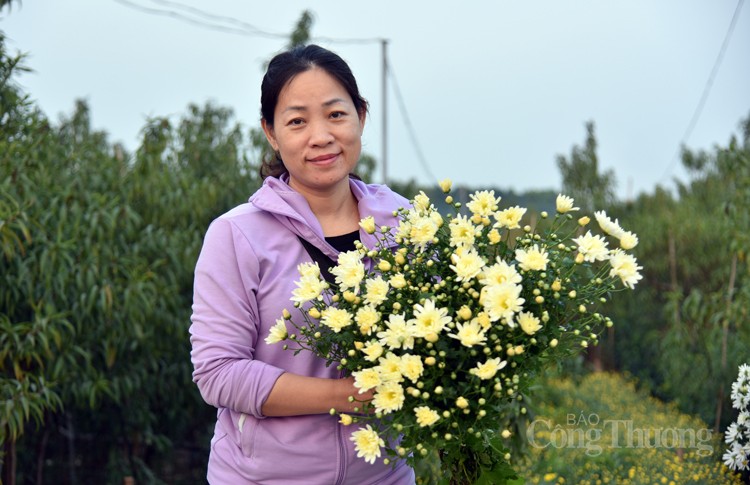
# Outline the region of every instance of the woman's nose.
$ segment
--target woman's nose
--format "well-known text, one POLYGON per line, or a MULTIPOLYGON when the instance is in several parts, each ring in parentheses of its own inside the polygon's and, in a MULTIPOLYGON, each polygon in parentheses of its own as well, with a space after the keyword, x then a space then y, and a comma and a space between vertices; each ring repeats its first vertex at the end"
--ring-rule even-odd
POLYGON ((310 124, 310 139, 309 141, 312 146, 323 146, 327 145, 333 141, 334 137, 327 123, 323 122, 315 122, 310 124))

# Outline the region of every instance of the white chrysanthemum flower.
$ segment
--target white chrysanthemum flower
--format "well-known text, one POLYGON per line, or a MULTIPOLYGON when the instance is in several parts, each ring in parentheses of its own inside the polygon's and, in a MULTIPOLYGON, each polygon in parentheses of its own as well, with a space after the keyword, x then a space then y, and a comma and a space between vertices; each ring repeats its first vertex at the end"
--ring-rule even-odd
POLYGON ((496 374, 500 370, 506 366, 508 362, 502 361, 499 357, 490 359, 483 363, 477 363, 476 367, 469 370, 469 373, 474 375, 483 380, 492 379, 496 374))
POLYGON ((509 283, 498 284, 484 287, 481 294, 480 302, 489 316, 491 321, 494 322, 504 318, 512 328, 515 325, 512 323, 514 314, 521 310, 525 299, 520 297, 522 289, 521 285, 509 283))
POLYGON ((413 198, 413 206, 417 211, 422 212, 426 212, 430 209, 431 203, 430 198, 423 192, 425 191, 421 191, 413 198))
POLYGON ((739 428, 739 424, 735 423, 730 424, 725 433, 725 443, 729 444, 734 442, 742 438, 742 432, 739 428))
POLYGON ((352 289, 356 295, 359 291, 359 286, 365 274, 365 267, 362 261, 362 254, 357 250, 339 253, 337 265, 329 271, 335 276, 336 282, 341 290, 352 289))
POLYGON ((439 228, 437 222, 429 216, 423 216, 410 221, 410 226, 409 238, 411 242, 422 250, 424 250, 427 245, 432 243, 439 228))
POLYGON ((320 269, 317 262, 306 262, 298 265, 297 269, 302 278, 313 278, 318 279, 320 276, 320 269))
POLYGON ((515 254, 515 259, 519 262, 519 266, 522 270, 527 271, 533 270, 536 271, 542 271, 546 270, 549 260, 547 252, 542 248, 541 250, 538 245, 535 243, 532 247, 524 249, 516 249, 515 254))
POLYGON ((382 303, 387 299, 389 287, 389 283, 380 276, 378 276, 365 280, 365 293, 364 302, 370 305, 376 306, 382 303))
POLYGON ((499 257, 497 257, 495 264, 484 268, 479 277, 479 282, 485 286, 496 284, 500 284, 508 282, 516 284, 521 283, 522 278, 516 269, 515 266, 508 263, 499 257))
POLYGON ((579 207, 574 207, 574 199, 571 197, 562 194, 558 194, 556 201, 556 211, 561 214, 579 210, 579 207))
POLYGON ((627 250, 634 249, 632 248, 636 247, 639 241, 638 237, 633 233, 629 231, 624 231, 620 238, 620 245, 622 249, 627 250))
POLYGON ((353 372, 352 375, 355 378, 354 385, 359 391, 359 395, 368 391, 368 390, 373 389, 382 384, 382 380, 378 371, 376 368, 367 368, 360 371, 353 372))
POLYGON ((325 289, 326 285, 325 281, 316 276, 306 275, 299 280, 294 282, 297 287, 292 292, 291 301, 299 303, 305 303, 314 299, 321 295, 325 289))
POLYGON ((288 335, 288 333, 285 320, 281 318, 276 320, 276 323, 269 330, 269 335, 266 337, 265 342, 270 345, 271 344, 277 343, 286 339, 288 335))
POLYGON ((398 382, 403 382, 402 366, 402 362, 401 358, 392 352, 388 352, 387 355, 378 359, 378 364, 375 368, 379 373, 380 377, 383 382, 387 382, 391 381, 398 382))
POLYGON ((408 354, 401 355, 400 373, 405 377, 413 382, 415 382, 423 375, 424 367, 420 356, 408 354))
POLYGON ((358 309, 355 315, 355 320, 359 328, 361 334, 370 336, 373 330, 379 321, 380 321, 381 315, 373 306, 365 305, 358 309))
POLYGON ((517 322, 520 327, 526 334, 531 335, 535 334, 538 330, 542 328, 541 320, 532 313, 530 312, 521 312, 517 317, 517 322))
POLYGON ((404 389, 398 382, 392 381, 387 381, 377 387, 371 404, 375 407, 376 412, 381 412, 384 414, 388 414, 394 411, 401 409, 405 400, 404 389))
POLYGON ((601 229, 606 233, 618 239, 624 234, 624 230, 620 226, 617 220, 613 221, 608 217, 605 211, 596 211, 594 215, 601 229))
POLYGON ((376 224, 373 216, 368 216, 360 220, 359 225, 366 233, 370 234, 374 234, 376 230, 376 224))
POLYGON ((642 277, 639 272, 643 267, 637 265, 637 261, 635 257, 626 253, 619 248, 610 252, 610 258, 609 260, 612 267, 609 275, 613 277, 616 276, 620 278, 624 286, 633 289, 635 285, 642 277))
POLYGON ((429 299, 422 305, 418 304, 414 305, 414 318, 408 322, 413 324, 415 338, 423 338, 432 335, 437 335, 453 320, 448 314, 448 308, 438 308, 433 300, 429 299))
POLYGON ((407 349, 412 349, 414 344, 414 327, 406 321, 403 314, 391 314, 386 323, 387 330, 378 332, 377 335, 382 345, 390 349, 396 349, 400 348, 407 349))
POLYGON ((396 237, 398 237, 408 241, 412 230, 411 223, 409 222, 410 218, 408 217, 399 221, 399 225, 396 232, 396 237))
POLYGON ((472 213, 481 217, 486 217, 492 214, 496 210, 501 198, 494 195, 494 191, 478 191, 470 195, 470 201, 465 205, 472 213))
POLYGON ((587 231, 587 233, 577 238, 572 239, 578 246, 578 251, 583 257, 584 261, 593 262, 599 260, 600 262, 609 258, 608 242, 601 236, 592 234, 591 231, 587 231))
POLYGON ((398 273, 394 275, 389 279, 390 286, 396 289, 400 289, 405 287, 407 284, 406 280, 403 274, 402 273, 398 273))
POLYGON ((355 449, 357 452, 357 457, 362 458, 367 462, 371 464, 374 464, 377 458, 381 457, 381 447, 386 446, 383 440, 371 426, 367 424, 367 427, 354 432, 350 438, 355 444, 355 449))
POLYGON ((362 348, 362 352, 365 356, 365 360, 372 362, 378 361, 384 352, 384 347, 380 342, 376 341, 370 341, 362 348))
POLYGON ((476 319, 475 319, 470 322, 460 323, 456 323, 456 332, 452 334, 447 334, 451 337, 459 340, 461 344, 467 347, 471 347, 475 345, 483 345, 486 340, 486 334, 482 327, 476 319))
POLYGON ((431 409, 427 406, 421 406, 414 408, 417 423, 421 427, 425 427, 430 426, 436 423, 440 418, 439 413, 436 411, 431 409))
POLYGON ((484 261, 474 248, 459 247, 451 256, 451 261, 453 264, 449 266, 457 275, 456 282, 467 281, 477 276, 484 266, 484 261))
POLYGON ((470 246, 474 244, 475 238, 481 234, 481 227, 476 226, 470 221, 468 217, 462 215, 458 215, 450 221, 450 245, 454 247, 463 246, 470 246))
POLYGON ((339 333, 344 328, 348 326, 352 323, 353 319, 352 315, 346 310, 332 307, 328 307, 321 312, 321 323, 332 329, 335 333, 339 333))
POLYGON ((493 227, 504 227, 508 229, 515 229, 520 228, 520 223, 527 210, 528 209, 517 206, 514 206, 495 213, 494 216, 497 222, 495 223, 493 227))

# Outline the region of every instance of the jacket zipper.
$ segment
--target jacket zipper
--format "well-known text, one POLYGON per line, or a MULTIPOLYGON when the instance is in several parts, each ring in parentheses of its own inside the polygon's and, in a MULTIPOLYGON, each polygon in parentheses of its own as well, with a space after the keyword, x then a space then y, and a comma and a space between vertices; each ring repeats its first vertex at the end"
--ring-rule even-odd
POLYGON ((346 452, 344 444, 342 434, 341 427, 336 421, 336 438, 338 443, 339 449, 339 457, 340 455, 337 480, 334 485, 339 485, 343 484, 345 473, 346 464, 345 466, 346 457, 345 454, 346 452))

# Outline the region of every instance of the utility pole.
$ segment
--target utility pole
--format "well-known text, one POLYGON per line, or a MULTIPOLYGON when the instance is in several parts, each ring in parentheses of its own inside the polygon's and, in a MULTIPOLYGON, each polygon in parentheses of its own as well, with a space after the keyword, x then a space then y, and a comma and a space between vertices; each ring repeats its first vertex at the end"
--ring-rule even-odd
POLYGON ((387 126, 387 56, 387 49, 388 39, 381 39, 382 69, 382 156, 382 175, 384 184, 388 184, 388 162, 387 157, 388 159, 387 126))

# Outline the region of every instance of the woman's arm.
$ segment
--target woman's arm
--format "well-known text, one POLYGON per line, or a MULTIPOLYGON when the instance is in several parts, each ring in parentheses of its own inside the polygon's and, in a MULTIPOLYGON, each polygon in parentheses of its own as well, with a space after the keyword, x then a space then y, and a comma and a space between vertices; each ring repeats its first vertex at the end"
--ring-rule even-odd
POLYGON ((354 385, 354 378, 330 379, 302 376, 285 372, 277 380, 262 408, 262 414, 266 416, 291 416, 295 415, 328 413, 333 407, 336 411, 350 413, 362 411, 362 401, 368 401, 372 399, 372 390, 360 395, 354 385), (353 401, 349 401, 351 396, 355 397, 353 401))

